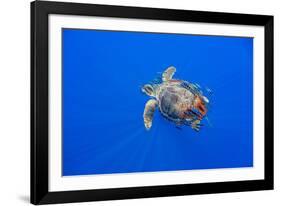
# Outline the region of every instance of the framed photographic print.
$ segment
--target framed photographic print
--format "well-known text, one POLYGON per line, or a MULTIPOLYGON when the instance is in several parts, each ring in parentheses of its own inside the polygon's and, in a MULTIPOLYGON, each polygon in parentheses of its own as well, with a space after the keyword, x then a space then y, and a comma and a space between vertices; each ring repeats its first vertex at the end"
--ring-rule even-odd
POLYGON ((53 2, 36 1, 31 3, 31 203, 42 204, 184 195, 263 190, 273 189, 273 16, 194 11, 53 2))

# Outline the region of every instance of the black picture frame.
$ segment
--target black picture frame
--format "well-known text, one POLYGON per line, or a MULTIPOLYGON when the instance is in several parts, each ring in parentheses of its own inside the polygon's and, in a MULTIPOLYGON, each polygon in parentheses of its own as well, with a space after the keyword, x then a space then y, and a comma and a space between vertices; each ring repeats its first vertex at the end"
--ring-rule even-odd
POLYGON ((210 12, 146 8, 86 4, 55 2, 35 1, 31 3, 31 183, 31 203, 36 204, 64 203, 73 202, 123 199, 170 196, 234 192, 273 189, 273 80, 273 16, 210 12), (208 183, 155 186, 124 188, 86 190, 76 191, 49 192, 48 187, 48 114, 49 109, 48 100, 48 27, 48 14, 82 15, 87 16, 120 17, 124 18, 147 19, 215 23, 264 26, 265 30, 265 62, 264 66, 265 72, 265 135, 265 178, 261 180, 240 181, 208 183))

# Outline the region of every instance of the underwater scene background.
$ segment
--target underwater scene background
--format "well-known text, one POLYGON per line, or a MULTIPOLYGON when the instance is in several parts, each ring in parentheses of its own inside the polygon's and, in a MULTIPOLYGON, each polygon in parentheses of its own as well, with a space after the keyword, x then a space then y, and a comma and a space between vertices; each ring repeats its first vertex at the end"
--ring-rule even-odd
POLYGON ((206 169, 248 167, 253 167, 253 38, 241 37, 210 36, 177 34, 165 34, 155 33, 62 29, 63 47, 62 55, 63 61, 62 81, 63 95, 62 110, 63 124, 63 176, 79 175, 168 171, 206 169), (210 102, 208 115, 209 122, 204 118, 200 132, 193 131, 189 126, 178 127, 166 119, 156 110, 151 128, 148 132, 144 127, 143 118, 144 105, 151 98, 141 92, 141 87, 157 78, 161 77, 161 73, 170 66, 176 67, 175 79, 180 79, 199 84, 210 102))

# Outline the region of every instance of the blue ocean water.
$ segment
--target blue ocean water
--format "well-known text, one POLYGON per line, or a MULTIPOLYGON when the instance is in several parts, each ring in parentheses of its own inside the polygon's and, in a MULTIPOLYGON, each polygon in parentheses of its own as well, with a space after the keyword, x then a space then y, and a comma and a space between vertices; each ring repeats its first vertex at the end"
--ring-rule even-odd
POLYGON ((253 38, 172 34, 162 34, 150 33, 63 29, 63 138, 63 176, 78 175, 141 172, 184 170, 247 167, 253 167, 253 38), (210 124, 204 119, 202 129, 197 132, 186 126, 179 129, 172 123, 163 118, 160 113, 156 111, 151 130, 147 131, 144 126, 142 117, 145 104, 150 98, 141 92, 141 86, 160 76, 163 71, 170 66, 178 68, 174 78, 189 81, 211 89, 214 93, 209 97, 210 103, 210 109, 208 116, 210 124))

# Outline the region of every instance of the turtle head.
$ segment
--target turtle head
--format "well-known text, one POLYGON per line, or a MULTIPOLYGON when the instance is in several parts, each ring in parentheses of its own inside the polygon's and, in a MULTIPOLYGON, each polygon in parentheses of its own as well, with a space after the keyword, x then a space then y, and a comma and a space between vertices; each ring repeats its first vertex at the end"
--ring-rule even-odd
POLYGON ((150 84, 145 84, 142 88, 142 92, 143 92, 149 96, 154 97, 155 95, 155 88, 150 84))

